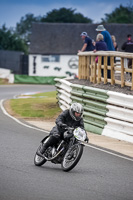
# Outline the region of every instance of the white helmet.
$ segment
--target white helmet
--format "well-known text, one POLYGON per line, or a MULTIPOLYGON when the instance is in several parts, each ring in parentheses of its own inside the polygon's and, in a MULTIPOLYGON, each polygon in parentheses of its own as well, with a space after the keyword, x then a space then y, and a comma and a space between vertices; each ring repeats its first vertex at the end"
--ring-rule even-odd
POLYGON ((82 118, 83 114, 83 106, 79 103, 74 103, 70 106, 69 111, 69 112, 72 118, 76 121, 78 121, 82 118), (80 114, 79 116, 75 116, 75 112, 77 113, 81 113, 80 114))

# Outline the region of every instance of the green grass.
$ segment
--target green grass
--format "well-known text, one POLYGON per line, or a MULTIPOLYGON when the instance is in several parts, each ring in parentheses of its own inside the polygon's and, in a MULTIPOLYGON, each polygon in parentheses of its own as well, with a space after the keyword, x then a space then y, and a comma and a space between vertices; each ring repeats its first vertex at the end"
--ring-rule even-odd
POLYGON ((56 91, 52 92, 50 92, 35 94, 36 95, 31 95, 30 94, 31 98, 17 99, 11 99, 10 102, 11 109, 18 115, 25 118, 36 118, 51 119, 55 118, 61 111, 57 103, 56 95, 56 91))
POLYGON ((8 84, 8 80, 6 79, 0 78, 0 85, 8 84))

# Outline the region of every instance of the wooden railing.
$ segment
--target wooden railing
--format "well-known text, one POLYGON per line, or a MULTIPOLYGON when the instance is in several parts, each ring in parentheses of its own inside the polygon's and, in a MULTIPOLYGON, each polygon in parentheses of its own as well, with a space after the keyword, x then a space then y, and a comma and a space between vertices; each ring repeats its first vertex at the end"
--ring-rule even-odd
POLYGON ((103 82, 104 84, 109 83, 111 83, 111 85, 118 84, 122 86, 120 87, 130 86, 132 91, 133 89, 133 53, 118 52, 112 51, 99 51, 95 52, 82 52, 78 53, 79 59, 79 69, 78 73, 79 79, 88 79, 90 82, 95 83, 99 83, 103 82), (126 64, 125 64, 128 59, 132 59, 132 68, 128 69, 126 64), (131 80, 129 83, 126 79, 126 72, 132 73, 131 74, 131 80), (110 70, 111 72, 111 76, 109 79, 107 75, 107 70, 110 70), (119 65, 116 61, 119 57, 120 62, 119 65), (97 64, 95 60, 98 55, 98 62, 97 64), (110 65, 108 65, 108 60, 110 57, 110 65), (117 79, 116 73, 117 75, 119 72, 119 79, 117 79), (103 68, 103 77, 101 71, 103 68))

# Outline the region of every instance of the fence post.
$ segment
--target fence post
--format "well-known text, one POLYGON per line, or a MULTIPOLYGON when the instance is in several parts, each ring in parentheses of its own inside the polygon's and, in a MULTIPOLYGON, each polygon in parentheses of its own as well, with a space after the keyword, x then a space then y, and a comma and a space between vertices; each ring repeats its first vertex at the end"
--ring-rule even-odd
POLYGON ((82 67, 82 63, 81 56, 79 56, 79 61, 78 72, 78 76, 80 80, 81 78, 82 67))
POLYGON ((95 56, 91 56, 91 82, 96 83, 96 67, 95 56))
POLYGON ((124 78, 124 58, 121 58, 121 87, 124 87, 125 83, 124 78))
POLYGON ((112 55, 110 59, 111 59, 111 85, 114 85, 115 81, 114 72, 114 57, 112 55))
POLYGON ((85 58, 84 60, 85 56, 82 56, 82 79, 85 79, 85 58))
POLYGON ((93 82, 93 57, 91 56, 90 71, 90 82, 93 82))
POLYGON ((107 56, 104 56, 104 84, 108 83, 107 82, 107 56))
POLYGON ((87 79, 87 57, 85 56, 83 56, 83 79, 87 79))
POLYGON ((90 80, 90 56, 87 56, 87 62, 86 60, 87 64, 86 63, 87 66, 87 79, 90 80))
POLYGON ((102 56, 98 56, 98 78, 97 83, 100 83, 101 81, 101 68, 102 60, 102 56))
POLYGON ((93 56, 94 71, 93 82, 94 83, 96 83, 96 76, 97 64, 95 61, 96 56, 93 56))

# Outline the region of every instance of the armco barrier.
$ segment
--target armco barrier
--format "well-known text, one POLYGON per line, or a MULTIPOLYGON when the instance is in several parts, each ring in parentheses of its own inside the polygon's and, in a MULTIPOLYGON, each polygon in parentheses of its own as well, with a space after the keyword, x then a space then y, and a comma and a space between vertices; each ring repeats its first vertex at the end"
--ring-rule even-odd
POLYGON ((133 123, 133 111, 129 109, 125 108, 122 108, 117 106, 107 105, 107 107, 109 111, 109 112, 106 113, 106 117, 107 115, 108 117, 120 120, 130 122, 128 123, 133 123))
POLYGON ((78 102, 82 104, 84 108, 84 121, 86 130, 94 132, 98 134, 101 134, 103 129, 106 124, 106 123, 104 120, 107 111, 106 106, 107 105, 106 100, 108 97, 107 93, 105 90, 101 90, 89 87, 83 86, 76 84, 72 84, 69 82, 63 79, 55 79, 56 83, 57 90, 58 94, 57 96, 60 108, 63 110, 67 108, 74 102, 78 102))
POLYGON ((78 102, 82 104, 84 108, 84 121, 86 130, 97 134, 100 134, 115 138, 129 142, 133 142, 133 96, 119 93, 115 92, 108 91, 82 85, 74 84, 73 84, 68 81, 64 79, 59 79, 55 79, 57 90, 57 97, 59 105, 62 110, 64 110, 70 107, 70 105, 74 102, 78 102))
POLYGON ((107 124, 104 128, 102 134, 103 135, 107 136, 121 140, 122 140, 133 143, 133 124, 131 123, 125 122, 118 120, 110 118, 105 118, 105 120, 107 123, 107 124))
POLYGON ((106 100, 108 97, 107 93, 105 90, 101 90, 94 88, 76 84, 72 84, 71 87, 72 87, 71 96, 72 102, 78 102, 82 104, 84 108, 84 121, 86 130, 97 133, 97 134, 101 134, 103 129, 106 124, 105 120, 104 122, 104 118, 106 115, 107 110, 106 107, 106 100))
POLYGON ((71 93, 70 93, 72 89, 71 86, 72 84, 64 79, 60 79, 57 78, 53 80, 57 83, 55 85, 57 89, 58 94, 57 95, 58 102, 61 109, 63 110, 68 109, 71 104, 72 100, 71 99, 71 93))
POLYGON ((127 108, 133 109, 133 97, 132 95, 128 95, 120 93, 109 91, 107 93, 109 97, 107 100, 108 103, 111 104, 122 107, 127 108))

